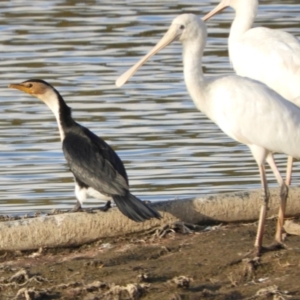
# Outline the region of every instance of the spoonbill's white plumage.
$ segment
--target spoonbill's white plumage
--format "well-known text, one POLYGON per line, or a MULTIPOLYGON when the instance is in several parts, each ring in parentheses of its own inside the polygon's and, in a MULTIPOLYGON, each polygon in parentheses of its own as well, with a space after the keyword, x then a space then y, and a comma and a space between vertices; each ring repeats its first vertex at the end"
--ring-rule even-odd
POLYGON ((261 209, 257 234, 254 245, 257 253, 261 251, 265 217, 266 219, 268 201, 269 197, 264 165, 267 160, 280 184, 280 175, 273 160, 272 153, 277 152, 285 153, 294 157, 300 157, 300 109, 269 88, 264 84, 248 78, 234 75, 205 78, 203 74, 201 61, 206 39, 206 27, 202 20, 192 14, 183 14, 174 19, 169 29, 163 37, 151 51, 117 80, 116 85, 120 87, 129 79, 146 60, 175 40, 179 40, 183 46, 184 79, 189 93, 198 109, 204 113, 228 135, 232 138, 247 145, 250 149, 258 165, 263 189, 263 203, 261 209))
POLYGON ((255 19, 257 11, 258 0, 221 0, 220 4, 208 14, 202 18, 205 21, 224 9, 230 6, 235 10, 235 18, 231 26, 228 44, 230 59, 235 70, 238 75, 252 78, 260 81, 266 84, 280 94, 286 99, 293 102, 296 98, 300 96, 300 87, 299 83, 300 77, 300 41, 292 35, 284 31, 262 27, 251 28, 255 19))
MULTIPOLYGON (((235 11, 235 18, 232 24, 228 41, 229 55, 234 69, 238 75, 252 78, 260 81, 264 83, 288 100, 300 106, 300 41, 292 35, 284 31, 261 27, 251 28, 257 13, 258 0, 221 0, 219 4, 210 12, 202 18, 204 22, 227 7, 232 7, 235 11)), ((281 224, 283 221, 281 216, 284 215, 288 190, 286 186, 286 192, 281 191, 281 206, 278 219, 278 224, 276 232, 276 240, 281 242, 281 224)), ((287 170, 286 184, 290 186, 292 169, 293 158, 289 156, 287 170)))

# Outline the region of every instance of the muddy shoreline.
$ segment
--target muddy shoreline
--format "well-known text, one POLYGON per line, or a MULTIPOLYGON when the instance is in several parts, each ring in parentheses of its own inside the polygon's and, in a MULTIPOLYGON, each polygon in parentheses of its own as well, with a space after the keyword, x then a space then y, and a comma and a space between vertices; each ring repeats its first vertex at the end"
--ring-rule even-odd
MULTIPOLYGON (((287 235, 285 249, 264 253, 258 261, 244 260, 233 264, 252 248, 257 223, 238 223, 224 225, 199 227, 189 232, 183 232, 177 227, 167 229, 163 235, 161 230, 157 230, 104 239, 78 247, 48 249, 43 247, 36 251, 0 251, 0 299, 46 299, 81 299, 85 300, 108 299, 212 299, 220 300, 239 299, 300 299, 300 237, 287 235)), ((267 220, 264 244, 272 243, 276 219, 267 220)))

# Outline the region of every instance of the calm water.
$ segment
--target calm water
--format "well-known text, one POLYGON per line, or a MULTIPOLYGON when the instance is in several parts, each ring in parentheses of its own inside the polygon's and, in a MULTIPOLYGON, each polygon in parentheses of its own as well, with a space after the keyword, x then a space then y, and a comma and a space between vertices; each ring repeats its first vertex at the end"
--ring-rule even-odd
MULTIPOLYGON (((178 1, 159 0, 139 1, 114 1, 100 0, 80 2, 73 0, 32 1, 13 0, 1 1, 0 12, 1 69, 0 134, 0 173, 1 213, 14 213, 61 208, 71 208, 75 203, 73 178, 67 168, 61 149, 57 127, 54 117, 47 107, 37 99, 7 88, 9 83, 16 83, 31 78, 45 79, 55 86, 73 109, 73 115, 77 120, 105 139, 119 154, 126 166, 130 180, 132 192, 144 199, 155 201, 245 189, 254 189, 260 186, 257 168, 247 148, 229 139, 197 110, 188 95, 183 81, 180 44, 173 44, 149 61, 130 82, 121 89, 117 89, 114 84, 115 79, 153 46, 161 37, 174 17, 183 12, 191 12, 202 16, 219 2, 210 0, 178 1)), ((233 73, 227 58, 227 38, 233 12, 229 9, 211 20, 208 25, 209 37, 204 60, 207 75, 233 73)), ((296 36, 300 36, 300 5, 295 1, 275 1, 261 1, 256 25, 266 25, 270 27, 283 28, 296 36)), ((294 185, 299 182, 300 170, 297 164, 294 171, 294 185)), ((281 170, 285 167, 285 156, 276 155, 281 170)), ((277 186, 271 174, 269 180, 272 186, 277 186)), ((94 200, 86 202, 86 206, 96 205, 94 200)))

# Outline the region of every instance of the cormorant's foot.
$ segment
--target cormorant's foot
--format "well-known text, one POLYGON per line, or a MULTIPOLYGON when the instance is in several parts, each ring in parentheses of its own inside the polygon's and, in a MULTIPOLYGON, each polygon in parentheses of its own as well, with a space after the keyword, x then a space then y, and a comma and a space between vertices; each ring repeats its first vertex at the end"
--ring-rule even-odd
POLYGON ((104 206, 99 208, 99 210, 103 211, 104 212, 108 211, 111 207, 111 201, 107 201, 105 205, 104 206))
POLYGON ((84 211, 82 208, 80 203, 78 201, 75 206, 69 211, 72 212, 80 212, 84 211))
POLYGON ((109 201, 111 200, 107 201, 105 205, 101 207, 96 208, 92 208, 82 209, 82 211, 89 213, 93 213, 96 211, 94 210, 99 210, 104 212, 108 211, 111 207, 111 201, 109 201))

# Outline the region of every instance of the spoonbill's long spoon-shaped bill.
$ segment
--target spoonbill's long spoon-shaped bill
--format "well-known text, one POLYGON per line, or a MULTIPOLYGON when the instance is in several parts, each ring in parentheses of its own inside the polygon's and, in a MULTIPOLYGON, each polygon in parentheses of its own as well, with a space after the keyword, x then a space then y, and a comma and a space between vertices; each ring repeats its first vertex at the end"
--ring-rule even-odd
MULTIPOLYGON (((262 27, 251 28, 256 16, 258 4, 258 0, 221 0, 217 6, 203 18, 204 22, 227 7, 233 8, 235 12, 235 17, 230 30, 228 45, 230 59, 235 70, 238 75, 248 77, 263 82, 286 99, 300 106, 300 44, 299 40, 289 33, 281 30, 262 27)), ((282 186, 281 195, 281 201, 278 219, 278 223, 275 237, 278 242, 282 242, 282 232, 283 216, 285 212, 288 189, 283 180, 278 172, 277 179, 282 186)), ((285 183, 289 186, 291 183, 293 158, 289 156, 287 167, 285 183)))
POLYGON ((183 14, 174 19, 170 27, 164 36, 151 51, 118 79, 116 83, 119 87, 126 82, 149 58, 175 40, 179 40, 183 46, 184 79, 189 93, 198 109, 219 126, 227 135, 249 147, 258 165, 263 191, 263 203, 261 209, 257 234, 255 241, 255 253, 259 253, 261 249, 265 221, 269 197, 264 166, 265 162, 269 163, 277 179, 279 174, 271 153, 276 152, 285 153, 294 157, 300 157, 300 109, 292 103, 288 101, 262 83, 247 78, 234 75, 205 78, 203 74, 201 62, 206 39, 206 27, 202 20, 192 14, 183 14))
MULTIPOLYGON (((203 21, 205 21, 209 19, 216 14, 224 10, 225 8, 230 6, 233 1, 231 0, 221 0, 219 4, 211 11, 202 18, 203 21)), ((250 3, 249 0, 246 0, 247 3, 250 3)), ((257 0, 253 0, 252 2, 257 2, 257 0)))
POLYGON ((156 45, 153 49, 138 62, 132 67, 120 76, 116 81, 116 87, 120 87, 126 83, 130 77, 134 75, 134 74, 138 69, 140 67, 150 58, 164 48, 174 41, 175 39, 179 37, 180 33, 175 31, 175 28, 170 28, 166 34, 164 36, 156 45))

